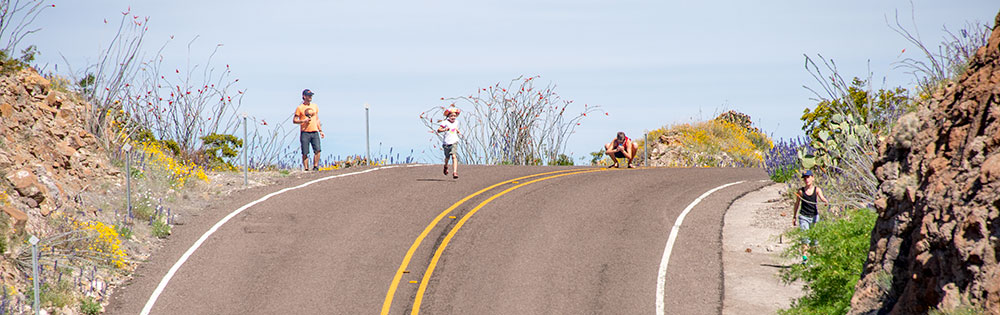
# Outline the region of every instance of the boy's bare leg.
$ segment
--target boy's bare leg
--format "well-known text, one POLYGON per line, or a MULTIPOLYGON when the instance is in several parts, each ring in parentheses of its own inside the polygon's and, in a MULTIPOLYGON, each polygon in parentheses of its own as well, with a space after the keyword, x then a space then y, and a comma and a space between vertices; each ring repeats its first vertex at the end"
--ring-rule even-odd
POLYGON ((320 159, 320 152, 315 152, 314 155, 314 168, 318 168, 319 163, 320 159))
POLYGON ((446 156, 444 160, 443 169, 444 176, 449 174, 448 167, 450 156, 446 156))
POLYGON ((308 171, 309 169, 309 164, 308 166, 309 159, 308 155, 305 155, 305 153, 302 157, 303 168, 308 171))
POLYGON ((458 161, 457 163, 457 158, 453 152, 451 157, 453 164, 453 168, 452 175, 453 173, 453 178, 458 178, 457 169, 458 161))

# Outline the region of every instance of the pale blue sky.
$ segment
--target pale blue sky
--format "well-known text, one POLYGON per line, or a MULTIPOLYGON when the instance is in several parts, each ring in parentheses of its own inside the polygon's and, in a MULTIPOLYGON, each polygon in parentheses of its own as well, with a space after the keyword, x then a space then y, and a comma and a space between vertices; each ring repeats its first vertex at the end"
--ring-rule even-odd
MULTIPOLYGON (((541 75, 540 83, 556 83, 561 96, 578 104, 598 105, 611 114, 585 119, 566 150, 578 159, 598 149, 620 129, 637 139, 645 129, 712 118, 717 113, 731 108, 751 115, 758 126, 779 138, 801 135, 799 117, 805 107, 813 107, 812 94, 801 85, 816 86, 803 66, 805 53, 835 59, 845 77, 866 75, 869 59, 872 72, 892 85, 911 86, 912 78, 892 66, 902 57, 920 57, 915 49, 886 25, 898 9, 903 23, 912 29, 909 1, 639 1, 280 1, 100 1, 55 1, 56 7, 45 11, 35 24, 43 29, 25 41, 40 48, 39 64, 66 70, 62 55, 76 68, 94 59, 113 35, 120 12, 131 6, 133 14, 150 17, 147 49, 152 50, 174 36, 165 54, 167 65, 187 63, 186 42, 200 35, 191 52, 192 62, 202 62, 217 44, 224 44, 216 57, 217 65, 229 64, 246 93, 244 110, 275 123, 292 114, 303 88, 313 89, 327 133, 323 155, 364 153, 364 102, 370 102, 373 152, 380 142, 398 152, 415 149, 417 158, 440 155, 430 148, 431 138, 417 118, 424 109, 441 104, 440 97, 466 95, 478 88, 524 75, 541 75)), ((944 1, 914 0, 916 26, 925 42, 936 44, 944 37, 943 26, 956 31, 970 21, 992 23, 1000 7, 995 0, 944 1)))

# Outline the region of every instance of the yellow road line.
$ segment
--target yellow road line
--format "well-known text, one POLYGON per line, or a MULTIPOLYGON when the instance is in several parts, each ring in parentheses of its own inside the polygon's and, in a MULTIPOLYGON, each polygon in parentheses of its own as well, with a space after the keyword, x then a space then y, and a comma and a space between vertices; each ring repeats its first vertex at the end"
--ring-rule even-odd
POLYGON ((487 204, 497 198, 511 191, 530 184, 546 180, 569 175, 603 171, 608 169, 603 169, 580 171, 576 172, 559 174, 538 179, 516 185, 496 194, 485 200, 471 210, 464 216, 458 222, 449 232, 443 240, 434 254, 427 269, 424 273, 416 295, 411 313, 413 315, 419 314, 420 306, 431 276, 440 258, 448 244, 457 232, 464 224, 473 215, 487 204))
POLYGON ((502 185, 518 181, 523 179, 552 174, 576 171, 580 169, 564 170, 540 173, 521 177, 504 181, 485 188, 463 198, 442 212, 432 221, 427 226, 417 238, 408 250, 390 285, 385 298, 381 312, 382 315, 387 315, 391 307, 392 301, 403 274, 407 272, 406 269, 414 253, 422 242, 430 232, 442 219, 459 206, 472 198, 492 189, 502 185))

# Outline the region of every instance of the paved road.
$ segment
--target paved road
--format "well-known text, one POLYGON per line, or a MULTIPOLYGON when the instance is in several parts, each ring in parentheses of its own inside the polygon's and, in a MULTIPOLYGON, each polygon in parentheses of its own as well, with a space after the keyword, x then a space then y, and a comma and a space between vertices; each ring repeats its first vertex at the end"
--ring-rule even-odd
MULTIPOLYGON (((668 314, 716 314, 721 313, 722 277, 720 236, 724 210, 738 196, 763 186, 766 175, 760 169, 685 169, 669 168, 618 170, 554 167, 462 166, 462 178, 456 181, 442 175, 438 166, 396 167, 331 179, 277 195, 247 209, 219 228, 176 272, 152 307, 152 314, 376 314, 387 309, 389 314, 410 313, 418 300, 421 314, 651 314, 656 310, 657 273, 670 230, 683 209, 705 192, 729 182, 746 181, 710 194, 689 212, 679 232, 666 276, 664 306, 668 314), (551 173, 512 181, 508 180, 542 173, 551 173), (404 258, 409 258, 408 264, 400 271, 404 258)), ((177 228, 165 246, 137 271, 137 278, 114 295, 107 310, 113 314, 138 314, 169 269, 204 232, 230 212, 282 187, 265 187, 244 191, 177 228)), ((319 172, 285 186, 292 186, 313 179, 356 171, 319 172)))

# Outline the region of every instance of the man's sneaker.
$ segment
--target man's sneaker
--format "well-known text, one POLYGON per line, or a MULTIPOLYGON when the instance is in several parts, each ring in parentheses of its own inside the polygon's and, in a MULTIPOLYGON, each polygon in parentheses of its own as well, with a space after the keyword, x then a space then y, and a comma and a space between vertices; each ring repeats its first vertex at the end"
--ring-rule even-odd
POLYGON ((319 171, 319 168, 316 166, 315 165, 312 169, 312 171, 319 171))

